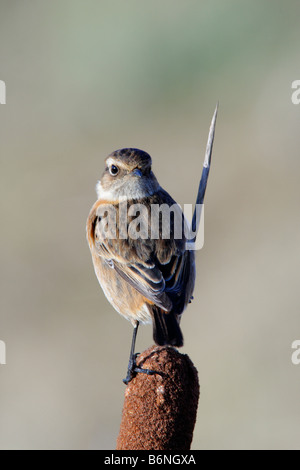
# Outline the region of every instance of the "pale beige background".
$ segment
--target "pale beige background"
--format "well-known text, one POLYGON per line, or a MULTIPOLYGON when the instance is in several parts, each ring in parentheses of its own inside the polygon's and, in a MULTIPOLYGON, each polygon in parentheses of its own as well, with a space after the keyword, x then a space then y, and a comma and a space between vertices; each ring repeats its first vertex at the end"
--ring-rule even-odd
MULTIPOLYGON (((181 320, 185 339, 184 352, 189 354, 199 371, 202 392, 193 444, 194 449, 299 448, 300 368, 291 364, 291 341, 300 338, 299 299, 299 243, 300 107, 291 103, 291 81, 300 79, 299 34, 299 1, 236 0, 192 1, 90 0, 36 1, 0 0, 0 78, 7 84, 7 105, 0 105, 1 211, 1 249, 0 337, 7 345, 7 366, 0 366, 0 448, 5 449, 113 449, 118 431, 125 387, 121 381, 126 371, 132 326, 114 312, 97 284, 85 238, 85 220, 95 197, 94 186, 103 169, 103 159, 114 149, 129 146, 142 148, 152 154, 155 172, 163 186, 181 203, 194 202, 202 164, 209 123, 217 99, 220 105, 212 168, 206 197, 204 249, 197 254, 198 277, 194 301, 181 320)), ((151 326, 141 328, 138 351, 152 345, 151 326)))

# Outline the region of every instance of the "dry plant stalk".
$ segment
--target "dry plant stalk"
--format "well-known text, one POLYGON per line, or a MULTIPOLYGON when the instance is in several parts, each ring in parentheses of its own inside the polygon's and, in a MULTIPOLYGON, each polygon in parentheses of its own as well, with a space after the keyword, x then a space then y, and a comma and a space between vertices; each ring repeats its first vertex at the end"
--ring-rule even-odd
POLYGON ((169 346, 152 346, 138 357, 138 366, 159 372, 159 374, 149 375, 140 372, 126 387, 124 404, 120 431, 117 441, 117 450, 190 450, 196 418, 199 395, 198 373, 188 356, 169 346))

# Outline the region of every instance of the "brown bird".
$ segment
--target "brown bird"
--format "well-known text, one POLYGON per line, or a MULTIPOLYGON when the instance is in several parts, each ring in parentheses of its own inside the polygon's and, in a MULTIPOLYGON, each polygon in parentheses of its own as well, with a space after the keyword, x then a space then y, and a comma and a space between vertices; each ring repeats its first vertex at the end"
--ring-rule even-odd
MULTIPOLYGON (((149 154, 139 149, 125 148, 114 152, 107 157, 105 169, 96 187, 98 199, 91 209, 87 222, 87 236, 96 275, 105 295, 116 311, 132 323, 134 330, 127 375, 123 382, 127 383, 139 372, 151 374, 156 372, 137 367, 135 349, 136 336, 139 323, 153 323, 153 338, 157 345, 170 345, 178 347, 183 346, 183 337, 179 324, 182 313, 192 298, 195 282, 195 257, 193 249, 187 249, 187 242, 190 242, 188 225, 180 208, 172 198, 159 184, 151 169, 152 162, 149 154)), ((197 204, 202 204, 209 170, 216 116, 216 108, 210 131, 211 140, 206 156, 197 199, 197 204)), ((192 226, 195 233, 197 223, 195 210, 192 226)))

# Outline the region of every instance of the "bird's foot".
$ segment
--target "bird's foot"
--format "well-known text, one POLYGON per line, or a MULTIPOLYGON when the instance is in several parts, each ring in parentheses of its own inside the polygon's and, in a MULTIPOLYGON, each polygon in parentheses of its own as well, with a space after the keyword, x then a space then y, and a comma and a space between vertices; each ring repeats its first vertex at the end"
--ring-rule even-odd
POLYGON ((126 385, 139 373, 144 373, 148 375, 153 375, 158 373, 159 374, 160 373, 149 369, 145 369, 137 366, 136 359, 139 354, 140 353, 135 353, 130 359, 129 361, 127 375, 125 379, 123 379, 123 381, 126 385))

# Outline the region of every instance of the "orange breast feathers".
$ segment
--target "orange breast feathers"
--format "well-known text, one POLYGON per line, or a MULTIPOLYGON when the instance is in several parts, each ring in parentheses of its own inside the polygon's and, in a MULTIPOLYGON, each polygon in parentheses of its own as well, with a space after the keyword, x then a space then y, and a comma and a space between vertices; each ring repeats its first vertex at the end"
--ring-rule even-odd
POLYGON ((87 238, 91 251, 92 251, 95 246, 95 227, 97 220, 97 212, 98 208, 102 205, 116 205, 120 202, 118 201, 100 200, 96 201, 94 205, 93 205, 88 217, 86 227, 86 232, 87 238))

